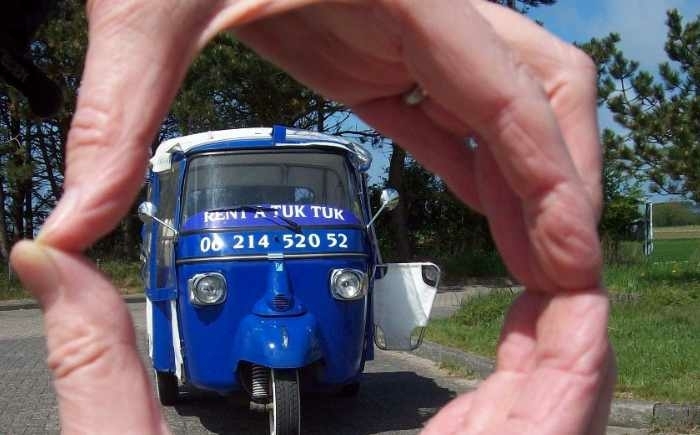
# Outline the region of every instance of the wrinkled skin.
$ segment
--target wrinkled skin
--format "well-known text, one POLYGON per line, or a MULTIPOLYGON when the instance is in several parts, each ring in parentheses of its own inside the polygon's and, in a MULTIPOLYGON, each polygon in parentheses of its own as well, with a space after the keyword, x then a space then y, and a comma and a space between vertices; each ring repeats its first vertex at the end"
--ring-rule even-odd
POLYGON ((138 355, 127 310, 113 287, 80 253, 119 221, 139 189, 150 143, 192 59, 214 34, 228 29, 255 50, 325 96, 349 105, 361 118, 401 144, 424 165, 441 176, 464 202, 487 216, 498 247, 511 272, 527 287, 507 315, 499 346, 496 371, 477 391, 457 397, 428 423, 423 434, 604 434, 615 375, 614 360, 607 336, 608 300, 600 282, 601 256, 595 228, 600 211, 600 150, 595 109, 595 67, 585 55, 514 12, 479 0, 355 0, 333 1, 295 0, 182 1, 88 0, 90 44, 77 108, 67 143, 65 194, 36 241, 16 244, 11 261, 28 289, 36 295, 44 309, 51 370, 59 400, 61 424, 66 433, 156 433, 168 431, 138 355), (403 104, 402 95, 417 83, 428 93, 428 98, 415 108, 403 104), (475 151, 463 145, 466 136, 478 139, 475 151))

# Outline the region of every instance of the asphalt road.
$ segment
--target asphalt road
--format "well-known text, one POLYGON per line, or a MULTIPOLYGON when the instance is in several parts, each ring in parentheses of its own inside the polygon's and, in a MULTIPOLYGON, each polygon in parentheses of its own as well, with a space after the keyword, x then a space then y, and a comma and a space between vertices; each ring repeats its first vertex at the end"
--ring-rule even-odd
MULTIPOLYGON (((458 394, 474 387, 474 382, 450 376, 429 361, 409 354, 377 351, 376 360, 368 365, 360 393, 356 398, 346 399, 326 396, 320 397, 304 397, 302 404, 302 425, 304 434, 348 434, 359 435, 382 434, 417 434, 426 421, 442 406, 458 394)), ((45 364, 46 353, 39 310, 0 311, 0 435, 59 434, 56 401, 45 364)), ((268 429, 267 415, 250 412, 244 400, 196 395, 191 395, 174 407, 165 409, 166 419, 175 434, 266 434, 268 429)), ((140 338, 142 354, 145 347, 144 305, 140 304, 129 304, 140 338)), ((631 429, 609 428, 608 435, 640 435, 647 432, 631 429)))

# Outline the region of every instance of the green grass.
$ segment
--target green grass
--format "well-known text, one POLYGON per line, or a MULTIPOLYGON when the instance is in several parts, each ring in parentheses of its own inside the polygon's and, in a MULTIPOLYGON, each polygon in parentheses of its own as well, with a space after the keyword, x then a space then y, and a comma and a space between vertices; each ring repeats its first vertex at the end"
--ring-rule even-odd
POLYGON ((687 261, 691 260, 700 261, 700 239, 666 239, 664 240, 655 240, 654 245, 654 250, 652 256, 652 260, 656 262, 687 261))
POLYGON ((653 262, 692 261, 700 262, 700 239, 656 239, 654 242, 654 250, 650 258, 646 259, 643 253, 642 243, 634 241, 624 242, 620 242, 619 251, 617 254, 617 258, 613 257, 606 250, 606 263, 640 264, 649 260, 653 262))
POLYGON ((448 346, 462 349, 466 351, 492 357, 494 356, 499 334, 507 308, 509 307, 516 295, 509 291, 498 291, 489 295, 474 297, 464 304, 452 317, 445 319, 436 319, 431 321, 426 332, 426 339, 448 346))
POLYGON ((700 403, 700 300, 700 268, 697 263, 671 262, 667 263, 649 263, 636 266, 609 267, 606 274, 606 281, 612 295, 635 295, 635 298, 620 298, 626 302, 613 303, 610 324, 610 336, 617 353, 619 368, 618 393, 634 397, 681 402, 700 403))
MULTIPOLYGON (((99 263, 98 267, 115 285, 120 292, 124 294, 138 293, 143 292, 140 276, 140 263, 134 262, 104 261, 99 263)), ((6 267, 2 267, 0 270, 0 300, 28 299, 32 296, 23 289, 15 273, 10 279, 6 267)))
POLYGON ((99 267, 110 279, 123 294, 143 293, 143 287, 140 275, 140 262, 105 261, 99 263, 99 267))
POLYGON ((444 361, 439 364, 440 369, 447 371, 450 375, 467 379, 478 379, 478 375, 473 371, 455 362, 451 361, 444 361))
MULTIPOLYGON (((616 352, 619 369, 617 396, 664 401, 700 403, 700 300, 700 266, 697 261, 660 263, 644 262, 639 264, 607 267, 605 281, 611 293, 612 305, 609 333, 616 352)), ((514 295, 507 293, 498 293, 470 300, 452 318, 432 320, 427 332, 427 339, 471 352, 493 357, 504 315, 514 295)))

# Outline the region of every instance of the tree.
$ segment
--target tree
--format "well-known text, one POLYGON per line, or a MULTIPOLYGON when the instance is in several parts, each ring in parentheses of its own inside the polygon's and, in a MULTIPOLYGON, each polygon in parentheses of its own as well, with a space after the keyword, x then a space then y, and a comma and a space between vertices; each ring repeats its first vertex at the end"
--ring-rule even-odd
MULTIPOLYGON (((40 118, 34 115, 26 98, 15 89, 4 83, 0 83, 0 254, 5 258, 10 245, 19 238, 32 237, 55 204, 61 193, 63 181, 63 147, 74 109, 73 103, 79 82, 87 39, 84 6, 79 0, 64 0, 59 8, 48 12, 51 17, 35 36, 33 31, 25 36, 26 57, 31 64, 35 65, 60 86, 65 96, 63 106, 49 118, 40 118)), ((36 98, 32 104, 38 105, 36 98)))
POLYGON ((223 34, 216 37, 195 60, 174 102, 171 113, 183 135, 198 131, 257 126, 267 126, 277 123, 306 129, 310 128, 327 129, 327 119, 346 109, 336 103, 327 101, 300 84, 286 73, 264 60, 229 34, 223 34))
POLYGON ((700 199, 700 99, 698 94, 700 83, 700 16, 686 24, 677 10, 669 10, 667 14, 667 36, 665 50, 669 60, 660 64, 656 75, 639 69, 639 63, 626 58, 617 46, 620 41, 619 35, 613 33, 602 39, 593 39, 581 46, 593 57, 599 67, 599 103, 607 105, 621 129, 617 131, 606 129, 603 133, 603 143, 612 161, 619 169, 649 183, 652 191, 669 194, 682 194, 691 199, 700 199))
MULTIPOLYGON (((63 186, 64 146, 74 109, 74 103, 81 76, 87 42, 87 28, 83 2, 76 0, 63 0, 60 7, 50 11, 49 19, 28 44, 30 60, 61 86, 65 103, 58 113, 48 118, 40 119, 31 114, 27 100, 10 86, 0 83, 0 216, 0 256, 6 257, 12 243, 22 237, 32 237, 61 195, 63 186)), ((194 63, 152 146, 170 137, 199 131, 281 123, 302 128, 337 129, 342 119, 338 114, 346 111, 341 105, 323 99, 295 81, 285 73, 263 60, 229 35, 221 35, 212 41, 194 63)), ((100 257, 134 258, 137 254, 139 224, 133 210, 114 231, 106 236, 91 249, 90 254, 100 257)))
POLYGON ((536 7, 543 5, 553 5, 557 0, 488 0, 500 4, 522 13, 527 13, 531 8, 536 7))
POLYGON ((603 211, 599 227, 599 231, 606 254, 606 261, 616 263, 625 260, 622 256, 621 245, 622 241, 635 239, 636 235, 633 231, 633 224, 641 222, 642 215, 640 207, 644 202, 642 190, 639 185, 627 174, 619 169, 607 155, 604 159, 602 180, 603 186, 603 211))
POLYGON ((662 227, 675 226, 700 225, 700 213, 692 202, 686 201, 680 202, 671 202, 654 204, 653 220, 654 226, 662 227))

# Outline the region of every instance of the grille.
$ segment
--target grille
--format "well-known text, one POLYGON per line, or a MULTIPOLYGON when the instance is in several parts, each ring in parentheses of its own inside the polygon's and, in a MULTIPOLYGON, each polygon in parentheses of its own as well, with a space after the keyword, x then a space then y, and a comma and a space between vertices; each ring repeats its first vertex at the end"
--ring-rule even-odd
POLYGON ((272 302, 272 306, 275 310, 280 311, 285 311, 290 309, 291 303, 291 299, 284 295, 278 294, 273 297, 272 302))

